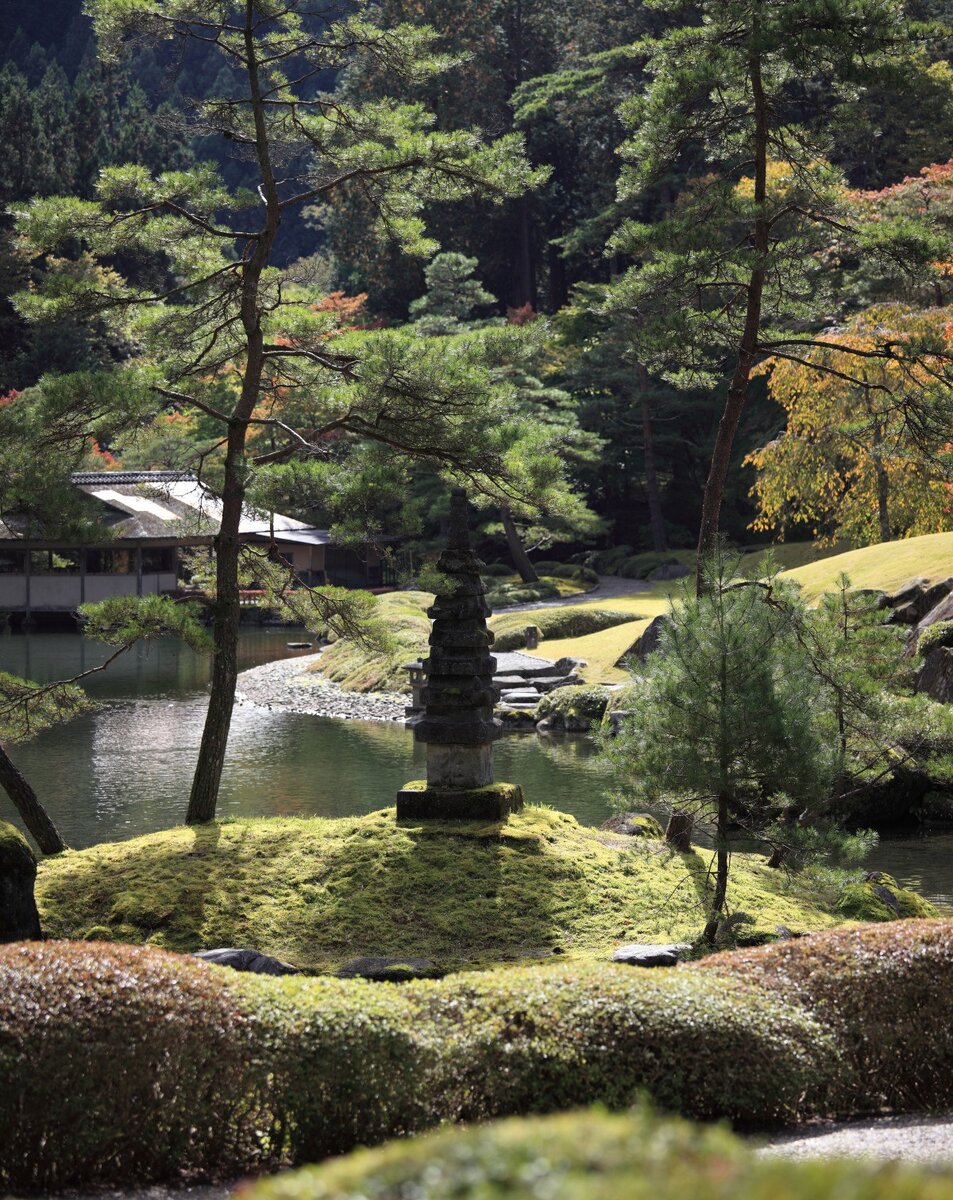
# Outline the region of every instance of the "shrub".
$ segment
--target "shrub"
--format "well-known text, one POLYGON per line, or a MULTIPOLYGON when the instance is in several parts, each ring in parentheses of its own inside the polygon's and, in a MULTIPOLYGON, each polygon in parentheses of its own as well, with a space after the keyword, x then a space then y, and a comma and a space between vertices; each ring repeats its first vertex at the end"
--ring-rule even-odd
POLYGON ((700 975, 688 971, 648 972, 601 964, 589 967, 531 968, 451 977, 436 984, 408 984, 427 1005, 427 1018, 441 1035, 451 1070, 443 1087, 455 1097, 453 1117, 474 1121, 511 1113, 544 1112, 595 1102, 618 1108, 631 1105, 643 1090, 665 1107, 702 1119, 721 1115, 753 1125, 795 1115, 804 1097, 821 1089, 838 1054, 832 1039, 807 1014, 759 991, 722 980, 719 988, 695 986, 700 975))
POLYGON ((194 1171, 238 1173, 284 1153, 294 1159, 327 1155, 445 1121, 558 1109, 594 1101, 623 1108, 647 1088, 663 1105, 700 1117, 723 1115, 749 1123, 795 1115, 804 1096, 823 1089, 837 1050, 831 1039, 811 1016, 752 987, 688 971, 648 973, 615 966, 528 968, 387 986, 355 980, 253 977, 144 948, 50 943, 38 946, 15 945, 0 951, 0 1185, 31 1188, 169 1178, 186 1164, 194 1171))
POLYGON ((919 656, 925 657, 929 651, 938 648, 953 648, 953 620, 938 621, 926 628, 920 635, 917 642, 917 652, 919 656))
POLYGON ((187 1163, 195 1171, 231 1170, 239 1163, 251 1166, 268 1155, 270 1121, 259 1100, 259 1080, 252 1066, 252 1026, 220 972, 164 952, 98 942, 93 944, 49 942, 12 944, 0 950, 0 1186, 39 1189, 57 1188, 77 1183, 118 1182, 173 1176, 187 1163))
POLYGON ((562 568, 563 564, 554 560, 545 560, 532 564, 539 575, 547 575, 556 574, 562 568))
POLYGON ((544 695, 537 706, 537 717, 541 718, 555 716, 583 718, 595 722, 601 721, 609 703, 610 689, 599 685, 578 685, 558 688, 544 695))
POLYGON ((587 607, 566 607, 534 611, 530 620, 527 614, 503 614, 490 620, 490 627, 495 635, 494 650, 504 652, 525 647, 525 629, 528 624, 534 624, 539 627, 543 638, 554 639, 577 638, 638 619, 634 614, 587 607))
POLYGON ((670 565, 678 565, 682 563, 682 558, 675 554, 650 551, 625 558, 618 565, 616 573, 624 578, 646 579, 650 573, 660 567, 670 565))
POLYGON ((491 608, 496 609, 519 604, 527 604, 546 599, 558 598, 560 594, 557 585, 544 579, 537 583, 531 584, 518 583, 502 584, 487 592, 486 599, 491 608))
POLYGON ((481 569, 481 575, 487 577, 503 577, 515 574, 514 570, 510 565, 500 562, 485 564, 481 569))
POLYGON ((829 1103, 841 1111, 876 1111, 885 1106, 905 1110, 947 1108, 953 1105, 953 920, 918 920, 845 928, 751 950, 737 951, 703 960, 694 967, 725 974, 735 980, 746 977, 811 1010, 837 1037, 843 1049, 842 1065, 829 1103))
POLYGON ((503 1121, 462 1131, 451 1129, 260 1181, 244 1194, 248 1200, 446 1200, 471 1196, 484 1200, 526 1200, 547 1197, 569 1200, 763 1200, 913 1200, 953 1200, 953 1179, 900 1167, 876 1171, 868 1164, 848 1161, 810 1162, 758 1156, 724 1128, 701 1127, 674 1118, 657 1116, 642 1106, 630 1113, 612 1116, 595 1110, 541 1118, 503 1121))

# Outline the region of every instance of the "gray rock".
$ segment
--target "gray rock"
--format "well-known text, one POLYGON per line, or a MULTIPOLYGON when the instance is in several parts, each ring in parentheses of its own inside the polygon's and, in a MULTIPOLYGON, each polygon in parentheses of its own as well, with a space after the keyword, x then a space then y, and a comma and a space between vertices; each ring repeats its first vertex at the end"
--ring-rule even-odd
POLYGON ((671 618, 663 613, 651 621, 639 639, 634 649, 640 662, 645 662, 649 655, 657 651, 663 629, 671 624, 671 618))
POLYGON ((362 956, 349 961, 341 966, 336 973, 341 978, 362 978, 375 981, 397 982, 419 978, 439 978, 442 973, 431 960, 414 957, 404 957, 362 956))
POLYGON ((931 584, 921 580, 916 580, 907 585, 887 600, 893 611, 888 618, 889 623, 911 624, 916 625, 953 592, 953 577, 931 584))
POLYGON ((567 675, 573 673, 578 669, 588 665, 587 660, 582 659, 569 656, 564 656, 557 660, 553 666, 551 674, 562 675, 567 675))
POLYGON ((601 830, 607 831, 634 837, 643 837, 660 840, 664 835, 664 831, 657 819, 649 814, 633 812, 627 812, 611 817, 600 825, 601 830))
POLYGON ((624 725, 627 719, 632 716, 632 710, 617 709, 608 712, 608 732, 610 736, 614 736, 621 732, 624 725))
POLYGON ((927 695, 938 702, 953 703, 953 649, 940 646, 929 650, 917 675, 916 682, 916 691, 927 695))
POLYGON ((301 973, 298 969, 273 957, 264 955, 252 949, 219 948, 211 950, 198 952, 194 956, 206 962, 240 971, 273 976, 295 975, 301 973))
POLYGON ((39 916, 34 897, 34 886, 37 868, 34 854, 26 840, 13 825, 0 821, 0 943, 27 940, 37 940, 42 938, 39 916))
POLYGON ((892 608, 896 608, 911 602, 921 594, 928 581, 922 577, 917 577, 903 585, 895 592, 888 596, 887 603, 892 608))
POLYGON ((566 714, 555 712, 537 723, 536 730, 540 733, 585 733, 591 730, 593 722, 589 717, 566 714))
POLYGON ((501 696, 502 702, 509 705, 531 704, 536 705, 540 699, 540 693, 533 688, 521 688, 504 691, 501 696))
POLYGON ((673 966, 678 963, 682 954, 691 948, 690 944, 679 943, 677 944, 628 944, 617 949, 612 956, 612 961, 640 967, 673 966))

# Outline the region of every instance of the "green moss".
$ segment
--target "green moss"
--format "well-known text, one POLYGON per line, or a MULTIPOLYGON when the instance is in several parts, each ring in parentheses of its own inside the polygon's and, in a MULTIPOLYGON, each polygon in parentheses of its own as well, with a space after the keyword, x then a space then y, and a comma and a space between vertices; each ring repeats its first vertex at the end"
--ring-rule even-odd
POLYGON ((925 918, 938 916, 936 908, 915 892, 901 888, 891 876, 878 871, 873 877, 845 885, 838 902, 838 911, 846 919, 861 921, 885 921, 900 918, 925 918))
POLYGON ((21 871, 24 866, 30 867, 36 864, 35 855, 25 838, 16 827, 9 823, 0 820, 0 871, 16 869, 21 871))
POLYGON ((543 696, 537 707, 537 716, 541 718, 555 716, 583 718, 595 722, 600 722, 609 704, 610 692, 606 687, 590 685, 559 687, 543 696))
MULTIPOLYGON (((397 823, 393 809, 340 820, 288 818, 224 821, 196 827, 180 827, 134 839, 65 853, 40 865, 36 894, 45 928, 52 937, 110 936, 135 943, 160 940, 170 948, 189 952, 218 945, 249 945, 305 968, 327 971, 358 955, 423 956, 445 969, 484 966, 561 954, 570 959, 603 958, 620 942, 689 940, 699 934, 708 901, 710 853, 677 854, 637 838, 618 846, 619 839, 579 825, 570 815, 531 806, 503 822, 397 823)), ((821 929, 834 923, 834 912, 792 892, 785 874, 768 869, 760 856, 736 854, 731 865, 733 905, 755 917, 758 928, 821 929)))
POLYGON ((917 643, 917 653, 924 658, 930 650, 942 647, 947 648, 953 648, 953 621, 939 621, 926 628, 920 636, 917 643))
POLYGON ((677 1119, 657 1117, 643 1109, 620 1116, 597 1111, 508 1121, 461 1131, 449 1129, 417 1139, 405 1140, 257 1182, 245 1193, 249 1200, 404 1200, 445 1200, 469 1196, 481 1200, 527 1200, 550 1197, 560 1200, 764 1200, 900 1200, 949 1200, 953 1195, 953 1178, 899 1165, 877 1171, 870 1164, 844 1160, 819 1162, 758 1155, 723 1128, 702 1127, 677 1119))
POLYGON ((311 669, 318 671, 347 689, 359 692, 381 691, 410 692, 410 684, 404 665, 426 655, 430 630, 426 609, 434 601, 431 593, 410 591, 392 593, 379 598, 376 612, 388 629, 396 647, 390 655, 346 638, 338 639, 324 651, 319 660, 311 669))

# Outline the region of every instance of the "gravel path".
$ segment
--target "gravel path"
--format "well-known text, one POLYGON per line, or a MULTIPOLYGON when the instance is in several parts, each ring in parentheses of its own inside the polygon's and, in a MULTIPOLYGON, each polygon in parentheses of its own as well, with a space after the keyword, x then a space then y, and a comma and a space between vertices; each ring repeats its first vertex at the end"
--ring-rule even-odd
POLYGON ((893 1116, 849 1123, 826 1123, 811 1127, 787 1130, 761 1141, 760 1154, 801 1159, 828 1158, 870 1158, 880 1160, 896 1160, 930 1166, 953 1167, 953 1114, 933 1116, 893 1116))
POLYGON ((343 719, 394 722, 404 720, 408 697, 393 693, 359 693, 346 690, 317 672, 307 670, 308 666, 318 660, 320 653, 295 656, 262 665, 239 674, 237 697, 240 703, 250 703, 269 709, 282 709, 294 712, 343 719))
POLYGON ((552 608, 572 606, 637 594, 650 590, 651 585, 643 580, 628 579, 615 576, 599 576, 599 584, 590 591, 556 599, 539 601, 509 606, 494 611, 500 615, 515 612, 532 610, 542 608, 552 608))

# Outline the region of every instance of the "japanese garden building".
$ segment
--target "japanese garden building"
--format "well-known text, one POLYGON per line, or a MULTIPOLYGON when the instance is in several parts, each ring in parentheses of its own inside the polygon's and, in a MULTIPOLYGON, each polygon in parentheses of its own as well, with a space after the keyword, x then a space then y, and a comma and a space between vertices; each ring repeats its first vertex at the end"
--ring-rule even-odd
MULTIPOLYGON (((112 471, 76 473, 70 482, 97 505, 96 516, 105 533, 100 538, 80 544, 28 536, 26 522, 9 515, 0 524, 0 614, 69 613, 82 604, 117 595, 170 594, 182 587, 182 550, 212 546, 222 509, 219 501, 194 474, 171 471, 112 471)), ((388 583, 380 557, 370 545, 358 551, 333 544, 329 533, 287 516, 248 511, 243 516, 240 531, 245 541, 268 546, 270 554, 289 563, 302 584, 373 588, 388 583)))

